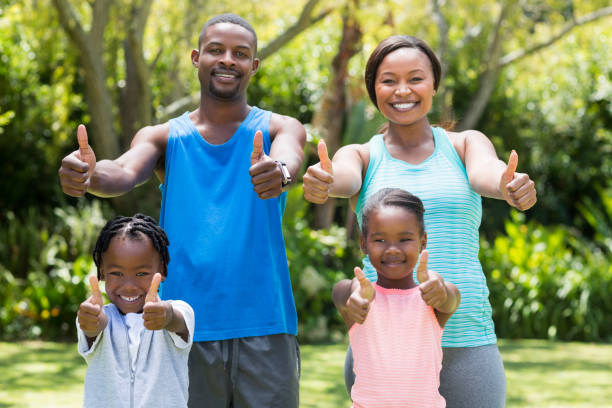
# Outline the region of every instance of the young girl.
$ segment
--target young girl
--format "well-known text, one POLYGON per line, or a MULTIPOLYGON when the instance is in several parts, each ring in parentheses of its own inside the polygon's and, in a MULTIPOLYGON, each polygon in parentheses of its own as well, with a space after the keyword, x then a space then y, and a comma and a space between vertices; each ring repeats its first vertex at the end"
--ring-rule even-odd
POLYGON ((187 303, 180 301, 161 301, 157 294, 158 286, 166 277, 169 260, 167 236, 151 217, 137 214, 132 217, 117 217, 108 222, 101 232, 93 253, 93 258, 97 268, 97 278, 91 275, 92 296, 80 305, 77 318, 78 350, 88 363, 84 391, 84 407, 187 407, 188 391, 188 357, 192 343, 194 324, 193 310, 187 303), (111 303, 105 306, 98 285, 98 279, 105 281, 105 291, 111 303))
POLYGON ((355 279, 339 281, 333 288, 333 299, 349 330, 350 341, 353 353, 356 378, 351 393, 354 407, 445 407, 445 401, 438 391, 442 357, 441 339, 443 326, 459 305, 460 295, 455 285, 444 281, 441 276, 427 269, 427 253, 424 249, 427 241, 423 219, 424 207, 419 198, 403 190, 386 188, 379 191, 368 200, 363 211, 361 245, 363 252, 367 254, 378 275, 377 283, 371 283, 359 268, 355 267, 355 279), (413 279, 413 270, 421 255, 417 272, 418 286, 413 279))

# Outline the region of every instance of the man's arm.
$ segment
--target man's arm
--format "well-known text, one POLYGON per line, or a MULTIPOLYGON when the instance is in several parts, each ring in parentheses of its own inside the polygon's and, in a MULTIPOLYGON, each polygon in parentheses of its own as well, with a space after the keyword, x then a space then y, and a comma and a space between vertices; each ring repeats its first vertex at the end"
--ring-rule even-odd
POLYGON ((130 149, 115 160, 104 160, 97 162, 93 161, 94 170, 89 175, 92 164, 85 161, 80 149, 65 157, 58 172, 63 190, 66 194, 77 197, 82 196, 87 192, 100 197, 110 197, 122 195, 137 186, 147 181, 151 176, 163 157, 167 143, 170 124, 166 124, 146 127, 137 132, 132 142, 130 149))

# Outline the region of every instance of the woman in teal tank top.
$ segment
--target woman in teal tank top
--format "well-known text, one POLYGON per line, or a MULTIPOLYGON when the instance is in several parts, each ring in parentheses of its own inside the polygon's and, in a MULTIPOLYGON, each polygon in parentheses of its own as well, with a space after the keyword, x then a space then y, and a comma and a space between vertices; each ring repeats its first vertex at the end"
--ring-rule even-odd
MULTIPOLYGON (((499 160, 492 144, 484 134, 474 130, 454 132, 431 126, 427 117, 441 78, 441 64, 430 47, 421 40, 408 36, 392 36, 382 41, 372 53, 366 66, 365 81, 370 98, 389 123, 366 144, 344 146, 329 160, 324 142, 319 145, 320 163, 308 168, 303 180, 305 198, 314 203, 322 204, 330 197, 348 197, 360 223, 362 209, 368 197, 383 188, 402 188, 420 197, 425 206, 425 226, 428 236, 429 266, 445 279, 455 284, 461 292, 461 305, 445 326, 442 345, 444 353, 439 392, 446 398, 447 407, 493 408, 505 406, 505 376, 494 330, 486 282, 478 257, 478 230, 482 217, 481 196, 502 199, 520 210, 526 210, 536 203, 536 192, 534 183, 527 174, 516 172, 518 157, 513 151, 507 164, 499 160)), ((352 355, 349 348, 345 370, 348 388, 353 384, 352 355)), ((373 281, 376 275, 367 258, 364 262, 364 271, 373 281)))

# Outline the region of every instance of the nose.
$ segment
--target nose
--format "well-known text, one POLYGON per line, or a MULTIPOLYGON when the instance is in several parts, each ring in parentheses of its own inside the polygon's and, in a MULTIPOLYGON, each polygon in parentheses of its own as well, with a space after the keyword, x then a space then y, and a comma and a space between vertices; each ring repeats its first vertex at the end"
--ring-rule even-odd
POLYGON ((396 88, 395 93, 399 96, 406 96, 412 93, 412 91, 408 85, 406 84, 401 84, 396 88))
POLYGON ((232 50, 227 49, 221 56, 220 63, 225 66, 231 66, 235 65, 235 62, 233 56, 232 50))
POLYGON ((396 244, 396 243, 391 242, 385 249, 385 253, 388 255, 393 255, 401 252, 399 248, 396 244))

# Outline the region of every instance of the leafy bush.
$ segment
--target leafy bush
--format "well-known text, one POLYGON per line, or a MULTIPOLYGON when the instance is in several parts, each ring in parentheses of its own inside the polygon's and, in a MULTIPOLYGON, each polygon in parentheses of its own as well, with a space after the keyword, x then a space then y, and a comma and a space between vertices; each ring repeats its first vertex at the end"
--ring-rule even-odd
POLYGON ((497 237, 491 244, 481 240, 481 258, 485 271, 491 271, 489 279, 490 296, 497 333, 500 337, 519 338, 544 338, 579 341, 612 341, 612 276, 611 253, 583 240, 576 232, 566 227, 544 227, 533 222, 524 225, 524 215, 514 212, 505 226, 506 235, 497 237))
POLYGON ((90 255, 97 236, 106 219, 99 201, 94 201, 90 204, 81 204, 77 207, 58 208, 54 212, 54 217, 47 221, 32 211, 28 212, 30 216, 21 221, 9 212, 7 216, 7 223, 0 228, 2 239, 2 254, 0 263, 0 338, 7 339, 40 338, 51 339, 66 338, 75 334, 74 320, 80 303, 88 296, 87 276, 96 271, 90 255))

